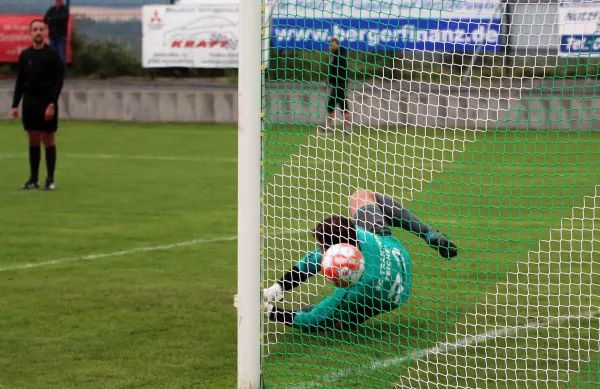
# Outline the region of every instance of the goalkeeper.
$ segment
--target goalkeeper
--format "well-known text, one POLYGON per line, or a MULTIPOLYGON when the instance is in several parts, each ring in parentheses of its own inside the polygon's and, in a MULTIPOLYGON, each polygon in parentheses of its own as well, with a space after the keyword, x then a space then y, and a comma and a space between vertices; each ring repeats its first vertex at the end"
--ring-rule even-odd
POLYGON ((335 328, 342 329, 349 329, 384 312, 390 312, 406 301, 410 294, 411 286, 411 267, 409 254, 399 240, 392 236, 390 227, 398 227, 415 234, 425 240, 428 245, 437 250, 442 257, 450 259, 458 254, 457 246, 442 234, 432 229, 391 198, 380 194, 365 190, 357 190, 349 199, 349 207, 351 219, 338 215, 329 216, 312 231, 318 243, 318 248, 308 253, 289 271, 285 273, 281 279, 263 293, 265 315, 269 320, 285 324, 303 331, 310 331, 335 328), (283 299, 283 294, 320 272, 322 256, 330 247, 340 243, 347 243, 359 248, 364 257, 365 265, 364 273, 358 282, 348 288, 337 288, 332 295, 313 307, 309 306, 296 311, 275 307, 274 303, 283 299))

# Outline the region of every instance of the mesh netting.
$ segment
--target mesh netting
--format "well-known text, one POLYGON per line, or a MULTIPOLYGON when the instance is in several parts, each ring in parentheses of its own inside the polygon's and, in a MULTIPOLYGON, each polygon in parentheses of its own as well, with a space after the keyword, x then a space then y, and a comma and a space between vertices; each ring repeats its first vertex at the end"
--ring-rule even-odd
MULTIPOLYGON (((263 372, 265 388, 597 388, 600 382, 600 253, 598 168, 600 161, 600 100, 597 26, 600 19, 599 2, 560 2, 512 3, 488 1, 333 1, 285 0, 274 7, 265 43, 270 38, 269 56, 265 56, 263 155, 263 285, 268 288, 317 245, 310 230, 330 214, 348 215, 348 197, 360 188, 388 195, 433 228, 450 237, 460 247, 457 259, 447 261, 417 235, 394 227, 393 233, 410 254, 412 279, 411 297, 396 309, 378 314, 350 329, 331 327, 308 332, 265 318, 263 372), (338 38, 341 49, 330 51, 331 38, 338 38), (327 120, 334 98, 334 120, 327 120)), ((274 305, 292 311, 306 310, 336 293, 336 286, 317 273, 274 305)))

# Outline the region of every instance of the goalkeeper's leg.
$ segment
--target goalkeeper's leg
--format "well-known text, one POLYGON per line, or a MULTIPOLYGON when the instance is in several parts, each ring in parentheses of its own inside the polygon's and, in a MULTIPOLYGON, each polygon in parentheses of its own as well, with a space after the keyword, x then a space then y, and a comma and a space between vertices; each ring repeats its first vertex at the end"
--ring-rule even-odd
POLYGON ((386 219, 387 223, 393 227, 398 227, 415 234, 425 240, 429 245, 435 249, 445 258, 452 258, 456 256, 458 251, 456 245, 445 236, 437 231, 434 230, 416 216, 406 209, 392 198, 379 193, 375 193, 376 200, 379 207, 383 212, 386 219))

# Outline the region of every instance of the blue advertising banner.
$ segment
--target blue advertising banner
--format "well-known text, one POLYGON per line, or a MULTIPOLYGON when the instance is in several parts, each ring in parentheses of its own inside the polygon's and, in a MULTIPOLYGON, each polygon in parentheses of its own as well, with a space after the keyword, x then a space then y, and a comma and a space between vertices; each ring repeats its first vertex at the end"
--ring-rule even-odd
POLYGON ((353 50, 372 51, 407 49, 452 52, 472 52, 477 50, 492 52, 499 50, 500 20, 479 19, 475 20, 466 20, 391 19, 330 19, 326 20, 306 19, 291 19, 277 18, 272 21, 272 47, 282 49, 327 50, 331 37, 337 37, 345 47, 353 50))
POLYGON ((470 0, 458 1, 393 0, 384 4, 379 2, 348 0, 285 0, 275 7, 271 25, 272 29, 271 47, 279 49, 328 50, 330 38, 337 37, 343 46, 353 50, 370 51, 377 51, 407 49, 448 52, 472 52, 477 51, 494 52, 500 50, 501 6, 497 0, 474 1, 470 0), (378 4, 381 9, 373 8, 373 4, 378 4))
POLYGON ((600 1, 576 1, 572 0, 566 1, 562 0, 560 5, 558 19, 559 33, 561 37, 560 52, 561 56, 579 56, 583 55, 588 56, 592 55, 596 56, 600 55, 600 1))

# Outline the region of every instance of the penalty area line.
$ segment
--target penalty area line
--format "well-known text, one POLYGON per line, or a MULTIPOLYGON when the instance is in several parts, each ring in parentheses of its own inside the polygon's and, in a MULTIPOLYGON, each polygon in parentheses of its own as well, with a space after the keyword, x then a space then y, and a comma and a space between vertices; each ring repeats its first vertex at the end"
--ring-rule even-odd
MULTIPOLYGON (((83 154, 63 153, 60 157, 78 159, 103 160, 129 160, 152 161, 162 161, 185 162, 210 162, 233 163, 237 163, 237 158, 209 157, 189 157, 173 156, 129 155, 105 154, 83 154)), ((0 155, 0 160, 5 159, 15 159, 26 158, 28 154, 8 154, 6 155, 0 155)))
POLYGON ((387 368, 400 365, 406 362, 416 361, 425 359, 433 355, 442 355, 492 340, 516 335, 519 331, 538 328, 550 328, 557 325, 560 325, 570 320, 597 318, 600 314, 600 310, 595 310, 579 315, 575 315, 552 317, 545 320, 529 323, 525 325, 517 326, 503 327, 480 334, 471 335, 467 335, 453 342, 442 342, 429 349, 423 349, 414 351, 403 356, 375 361, 369 364, 360 365, 356 368, 340 370, 316 380, 304 382, 288 388, 290 389, 313 388, 322 386, 324 384, 336 382, 348 376, 360 376, 370 371, 387 368))
POLYGON ((17 265, 0 268, 0 272, 6 272, 14 270, 18 270, 35 268, 71 262, 88 261, 92 261, 112 257, 119 257, 138 253, 170 250, 176 248, 192 246, 200 244, 208 243, 232 241, 237 240, 237 236, 231 236, 233 237, 228 237, 208 239, 198 239, 165 245, 144 247, 107 253, 100 253, 76 257, 69 257, 46 261, 40 262, 17 265))
MULTIPOLYGON (((22 264, 0 268, 0 273, 5 272, 43 267, 66 263, 74 262, 93 261, 108 258, 118 257, 147 252, 161 251, 165 251, 177 248, 220 242, 226 242, 238 240, 238 236, 231 236, 229 237, 220 237, 208 239, 195 239, 171 244, 143 247, 107 253, 99 253, 76 257, 68 257, 33 263, 22 264)), ((303 229, 287 229, 277 233, 264 236, 266 237, 283 236, 308 231, 303 229)))

